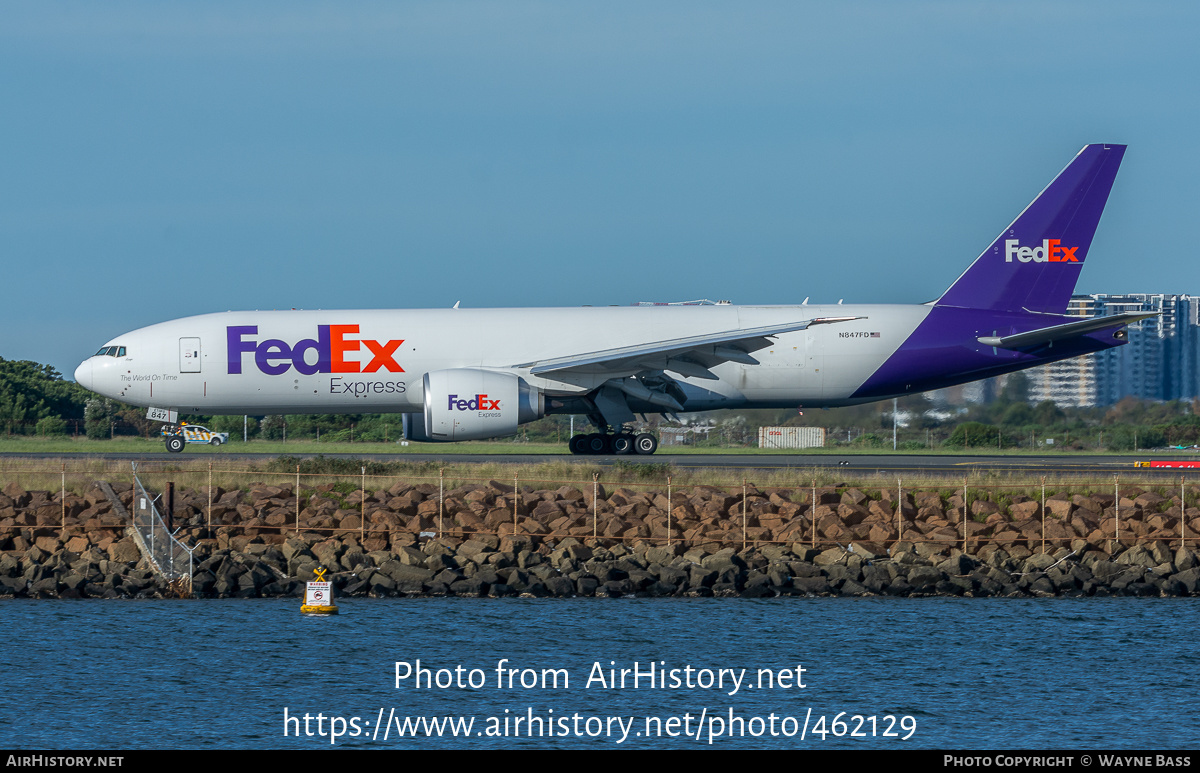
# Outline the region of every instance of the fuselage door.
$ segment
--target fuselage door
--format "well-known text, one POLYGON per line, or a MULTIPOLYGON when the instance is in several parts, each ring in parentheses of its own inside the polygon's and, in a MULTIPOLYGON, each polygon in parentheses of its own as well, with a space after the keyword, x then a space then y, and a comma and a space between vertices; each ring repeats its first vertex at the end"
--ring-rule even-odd
POLYGON ((201 373, 201 340, 197 337, 188 337, 179 339, 180 352, 179 350, 179 364, 181 373, 201 373))

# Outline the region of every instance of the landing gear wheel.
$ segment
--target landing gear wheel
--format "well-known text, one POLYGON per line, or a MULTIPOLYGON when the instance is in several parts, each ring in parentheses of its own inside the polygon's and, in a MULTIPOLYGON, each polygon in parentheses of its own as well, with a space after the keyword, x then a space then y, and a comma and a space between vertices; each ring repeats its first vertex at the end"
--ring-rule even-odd
POLYGON ((654 454, 658 446, 658 442, 652 434, 646 433, 640 433, 634 439, 634 445, 636 452, 641 455, 650 455, 654 454))
POLYGON ((167 438, 165 442, 167 451, 171 453, 179 453, 183 451, 185 446, 185 441, 183 437, 179 436, 172 436, 167 438))
POLYGON ((606 435, 596 433, 587 435, 585 445, 586 453, 593 455, 604 454, 610 452, 610 443, 606 435))
POLYGON ((575 435, 570 438, 568 445, 569 451, 574 455, 587 454, 586 445, 586 435, 575 435))
POLYGON ((612 442, 613 452, 618 455, 626 455, 634 453, 634 438, 631 434, 625 433, 621 433, 613 437, 612 442))

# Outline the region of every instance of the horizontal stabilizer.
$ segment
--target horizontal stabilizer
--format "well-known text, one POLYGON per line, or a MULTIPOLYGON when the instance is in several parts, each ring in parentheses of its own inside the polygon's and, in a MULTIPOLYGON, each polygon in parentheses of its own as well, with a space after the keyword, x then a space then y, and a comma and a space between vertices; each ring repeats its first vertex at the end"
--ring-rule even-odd
POLYGON ((978 337, 978 341, 986 346, 1009 349, 1023 349, 1041 346, 1059 341, 1076 338, 1088 333, 1115 327, 1119 327, 1151 317, 1158 316, 1158 312, 1142 313, 1130 313, 1092 318, 1007 336, 992 336, 978 337))
POLYGON ((593 372, 633 372, 649 368, 663 369, 704 378, 709 377, 698 372, 706 368, 682 358, 690 354, 704 355, 709 361, 733 361, 745 363, 750 358, 748 353, 769 345, 766 337, 802 330, 814 325, 849 321, 863 318, 848 316, 819 318, 777 325, 733 330, 635 345, 519 364, 512 367, 529 369, 532 376, 574 370, 593 372), (735 351, 735 345, 740 342, 744 345, 735 351))

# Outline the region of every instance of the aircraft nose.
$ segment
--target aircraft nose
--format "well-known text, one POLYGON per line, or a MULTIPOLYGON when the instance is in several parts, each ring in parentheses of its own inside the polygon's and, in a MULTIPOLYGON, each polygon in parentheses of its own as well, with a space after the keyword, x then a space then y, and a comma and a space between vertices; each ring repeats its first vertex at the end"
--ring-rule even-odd
POLYGON ((88 390, 92 390, 93 382, 93 363, 90 358, 80 364, 74 372, 74 376, 76 383, 88 390))

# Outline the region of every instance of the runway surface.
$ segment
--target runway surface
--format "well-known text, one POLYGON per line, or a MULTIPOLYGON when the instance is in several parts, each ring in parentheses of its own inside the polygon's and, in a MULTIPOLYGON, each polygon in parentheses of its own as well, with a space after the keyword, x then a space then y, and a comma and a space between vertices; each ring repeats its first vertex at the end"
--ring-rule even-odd
MULTIPOLYGON (((563 462, 592 467, 618 464, 669 465, 675 468, 719 468, 745 471, 762 470, 835 468, 849 472, 897 475, 923 473, 974 475, 991 472, 1076 474, 1103 477, 1119 474, 1153 475, 1178 479, 1180 475, 1200 478, 1200 469, 1148 469, 1135 467, 1135 462, 1157 459, 1193 459, 1198 457, 1144 452, 1137 454, 1108 455, 984 456, 884 454, 872 455, 848 455, 787 453, 764 455, 724 454, 705 455, 691 454, 569 456, 558 454, 324 454, 328 458, 359 459, 412 463, 441 462, 449 465, 482 463, 491 464, 531 464, 563 462)), ((164 453, 82 453, 3 454, 3 457, 46 460, 99 459, 118 461, 199 461, 208 459, 224 461, 264 461, 274 459, 279 455, 258 453, 172 454, 164 453)), ((317 454, 296 454, 301 458, 311 458, 317 454)))

